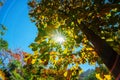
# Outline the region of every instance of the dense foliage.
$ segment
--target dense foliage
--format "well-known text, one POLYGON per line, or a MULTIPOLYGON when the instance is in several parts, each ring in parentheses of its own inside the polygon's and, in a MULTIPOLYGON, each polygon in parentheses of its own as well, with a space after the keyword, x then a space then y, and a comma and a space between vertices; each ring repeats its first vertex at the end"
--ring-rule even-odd
POLYGON ((104 64, 101 64, 98 68, 97 66, 95 70, 88 70, 82 74, 89 73, 86 75, 85 76, 83 79, 84 80, 115 80, 114 77, 108 74, 109 72, 107 68, 106 68, 104 64))
MULTIPOLYGON (((22 51, 18 49, 14 51, 6 50, 8 51, 4 51, 4 50, 0 52, 0 79, 5 80, 59 80, 63 79, 67 80, 66 79, 67 74, 69 76, 68 79, 69 79, 71 73, 70 70, 67 70, 69 72, 65 72, 66 70, 58 70, 58 71, 52 68, 44 68, 44 66, 39 63, 41 62, 36 62, 35 64, 34 54, 32 55, 22 51)), ((103 64, 102 64, 94 70, 88 74, 84 74, 85 72, 80 72, 85 75, 84 76, 83 79, 86 80, 104 80, 102 79, 107 80, 115 80, 113 79, 112 78, 112 77, 109 72, 103 64)), ((81 74, 78 76, 80 80, 81 80, 82 77, 81 74)), ((75 74, 77 73, 73 73, 71 74, 75 74)), ((75 68, 76 67, 72 68, 75 69, 75 68)))
MULTIPOLYGON (((58 74, 60 70, 64 70, 64 71, 61 76, 62 77, 63 75, 63 79, 77 79, 77 76, 80 74, 81 70, 79 64, 83 64, 87 62, 89 62, 89 64, 95 64, 95 62, 101 63, 101 60, 99 59, 94 47, 88 39, 81 29, 84 29, 83 24, 82 26, 83 23, 97 35, 101 37, 103 39, 115 50, 119 53, 120 53, 119 49, 120 39, 120 32, 119 28, 120 17, 119 12, 120 10, 119 5, 119 1, 115 0, 107 2, 104 0, 40 0, 32 0, 27 4, 30 6, 30 10, 29 14, 31 21, 35 23, 38 30, 38 34, 35 40, 35 42, 30 45, 30 46, 34 52, 38 55, 39 55, 35 60, 35 65, 39 60, 41 61, 40 65, 43 65, 45 70, 47 70, 47 68, 50 68, 55 71, 54 76, 51 75, 51 71, 46 74, 45 76, 51 76, 54 78, 58 78, 57 74, 58 74), (57 40, 59 36, 63 37, 62 41, 57 41, 57 40), (69 66, 72 65, 72 67, 69 66)), ((97 39, 93 37, 95 40, 97 39)))
MULTIPOLYGON (((28 4, 29 6, 29 14, 31 21, 35 23, 38 30, 38 34, 34 41, 29 47, 33 50, 34 54, 29 54, 25 52, 21 51, 18 50, 14 52, 9 50, 7 50, 5 43, 1 42, 3 43, 2 48, 5 46, 6 51, 2 50, 1 49, 0 56, 2 56, 0 60, 0 68, 1 66, 0 74, 0 78, 4 79, 8 77, 8 80, 74 80, 79 79, 80 74, 83 72, 82 67, 81 69, 80 64, 84 64, 87 62, 91 65, 95 65, 96 63, 100 66, 95 68, 97 69, 96 70, 85 78, 87 80, 92 80, 96 79, 101 80, 112 80, 112 76, 110 72, 103 66, 101 66, 103 64, 97 53, 93 44, 88 40, 87 35, 82 31, 84 30, 83 23, 87 28, 91 30, 98 36, 102 39, 106 41, 117 53, 120 53, 119 49, 120 39, 120 29, 119 31, 120 25, 120 7, 119 0, 109 0, 109 2, 106 2, 106 0, 29 0, 28 4), (8 65, 4 65, 6 64, 6 58, 8 61, 8 65)), ((95 40, 96 40, 96 38, 91 36, 89 36, 95 40)), ((4 27, 1 28, 4 29, 4 27)))

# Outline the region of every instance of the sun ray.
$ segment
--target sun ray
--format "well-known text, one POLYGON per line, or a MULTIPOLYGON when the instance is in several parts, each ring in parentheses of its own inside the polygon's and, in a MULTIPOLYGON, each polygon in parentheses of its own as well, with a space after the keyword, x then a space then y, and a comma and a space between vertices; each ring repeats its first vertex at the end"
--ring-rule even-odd
POLYGON ((54 34, 52 38, 56 43, 63 44, 65 41, 65 37, 60 31, 56 30, 54 33, 54 34))

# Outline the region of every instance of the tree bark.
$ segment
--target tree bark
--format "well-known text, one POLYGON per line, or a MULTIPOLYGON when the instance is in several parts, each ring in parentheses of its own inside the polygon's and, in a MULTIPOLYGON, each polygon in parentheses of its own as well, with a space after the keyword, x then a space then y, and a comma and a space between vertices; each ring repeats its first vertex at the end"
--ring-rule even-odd
POLYGON ((95 49, 98 54, 98 55, 102 60, 103 62, 111 72, 114 76, 116 79, 117 80, 118 76, 120 79, 120 55, 118 55, 116 51, 114 51, 112 47, 108 45, 106 41, 102 39, 97 35, 83 23, 80 24, 82 24, 81 26, 78 22, 77 25, 80 26, 80 28, 85 35, 86 35, 88 39, 93 45, 95 49))

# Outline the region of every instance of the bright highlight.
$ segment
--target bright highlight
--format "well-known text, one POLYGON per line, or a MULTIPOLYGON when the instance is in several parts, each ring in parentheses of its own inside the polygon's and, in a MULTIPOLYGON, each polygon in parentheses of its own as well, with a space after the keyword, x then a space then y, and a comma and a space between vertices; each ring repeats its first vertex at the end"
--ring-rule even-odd
POLYGON ((65 41, 64 37, 60 36, 56 37, 56 42, 57 42, 61 44, 65 41))
POLYGON ((54 33, 56 35, 53 36, 53 40, 57 43, 61 44, 65 42, 65 36, 63 36, 60 32, 56 31, 58 32, 54 33))

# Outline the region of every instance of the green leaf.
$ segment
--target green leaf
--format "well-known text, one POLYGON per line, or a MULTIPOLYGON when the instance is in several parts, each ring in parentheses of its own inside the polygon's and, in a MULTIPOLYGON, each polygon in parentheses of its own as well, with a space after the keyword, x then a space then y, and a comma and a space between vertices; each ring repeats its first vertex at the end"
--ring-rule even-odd
POLYGON ((8 49, 8 45, 7 41, 6 41, 1 38, 0 39, 0 50, 5 49, 5 50, 8 49))
POLYGON ((0 7, 3 6, 3 2, 0 2, 0 7))
POLYGON ((5 30, 7 30, 7 28, 3 25, 2 24, 2 29, 5 30))
POLYGON ((33 43, 29 45, 30 49, 31 47, 33 51, 36 51, 38 48, 38 44, 37 43, 33 43))
POLYGON ((15 79, 18 80, 24 80, 24 78, 18 73, 14 70, 12 73, 13 73, 15 79))
POLYGON ((40 28, 38 29, 40 37, 42 37, 46 35, 46 34, 45 30, 44 30, 40 28))
POLYGON ((0 65, 3 64, 2 61, 2 59, 0 59, 0 65))
POLYGON ((37 49, 37 47, 33 47, 32 50, 32 51, 36 51, 37 49))

